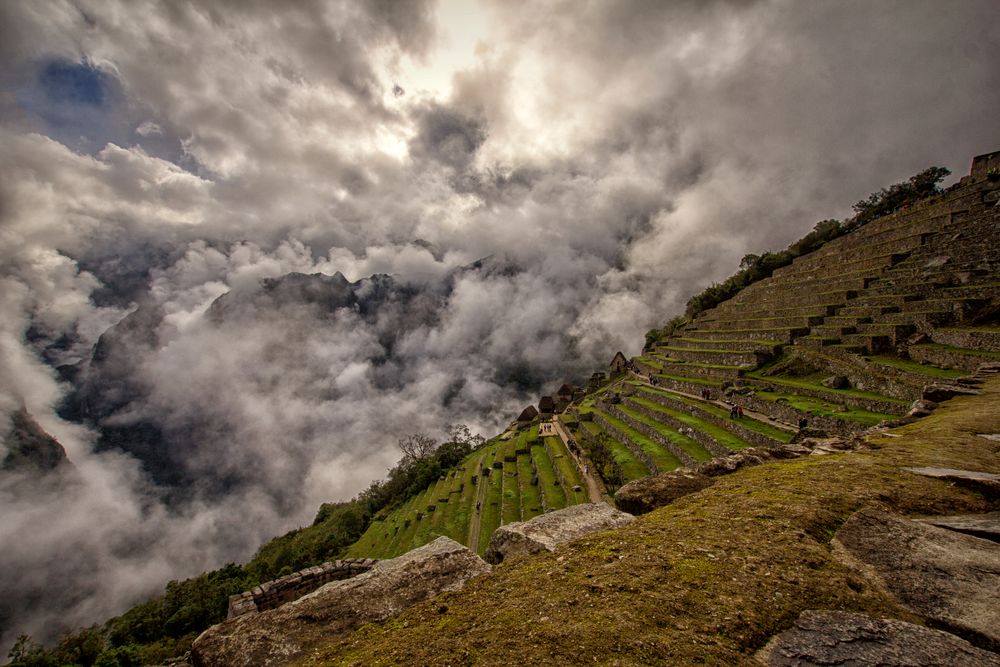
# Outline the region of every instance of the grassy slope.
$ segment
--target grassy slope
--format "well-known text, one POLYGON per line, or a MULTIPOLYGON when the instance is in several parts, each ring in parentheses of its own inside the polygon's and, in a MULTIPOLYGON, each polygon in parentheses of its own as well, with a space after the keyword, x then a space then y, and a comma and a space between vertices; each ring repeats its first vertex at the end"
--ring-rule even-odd
POLYGON ((1000 433, 1000 378, 984 386, 984 396, 953 399, 924 420, 897 430, 904 438, 874 437, 879 449, 867 452, 807 458, 750 468, 719 479, 715 485, 643 517, 625 529, 592 535, 560 548, 558 552, 502 563, 491 574, 472 581, 461 592, 449 593, 412 608, 389 622, 369 625, 345 637, 333 638, 301 663, 310 665, 469 664, 749 664, 753 653, 774 634, 788 627, 803 610, 814 608, 858 610, 912 620, 861 573, 850 570, 833 558, 829 538, 851 513, 869 504, 913 515, 991 510, 984 498, 943 482, 903 472, 899 467, 928 465, 995 471, 1000 469, 1000 447, 975 433, 1000 433))

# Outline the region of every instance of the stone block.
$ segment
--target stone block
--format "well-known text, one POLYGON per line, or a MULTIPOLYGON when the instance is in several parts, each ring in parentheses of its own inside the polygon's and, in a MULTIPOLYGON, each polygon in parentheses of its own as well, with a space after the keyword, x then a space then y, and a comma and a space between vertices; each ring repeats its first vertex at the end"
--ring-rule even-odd
POLYGON ((559 545, 597 531, 620 528, 635 520, 633 516, 615 509, 604 503, 586 503, 543 514, 528 521, 511 523, 497 529, 492 535, 485 557, 488 562, 498 563, 508 558, 553 550, 559 545))

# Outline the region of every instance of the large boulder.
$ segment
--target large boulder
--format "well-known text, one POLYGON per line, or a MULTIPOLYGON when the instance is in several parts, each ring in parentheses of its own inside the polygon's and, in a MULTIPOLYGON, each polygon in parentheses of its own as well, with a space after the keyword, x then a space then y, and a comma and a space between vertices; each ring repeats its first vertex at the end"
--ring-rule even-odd
POLYGON ((614 496, 616 505, 624 511, 634 514, 644 514, 671 503, 680 497, 699 491, 714 483, 711 478, 732 473, 743 468, 758 465, 779 459, 793 458, 809 454, 814 449, 798 444, 790 444, 779 447, 753 447, 744 449, 727 456, 713 458, 691 469, 679 469, 634 480, 620 487, 614 496))
POLYGON ((980 392, 974 389, 958 384, 951 384, 936 383, 927 385, 923 388, 921 398, 938 403, 945 401, 956 396, 967 395, 978 395, 980 392))
POLYGON ((558 545, 597 531, 621 528, 633 520, 634 516, 615 509, 604 503, 586 503, 571 506, 561 510, 544 514, 524 522, 516 522, 502 526, 493 533, 485 557, 488 562, 499 563, 510 557, 554 550, 558 545))
POLYGON ((981 646, 996 650, 1000 645, 1000 544, 936 527, 873 509, 866 509, 853 514, 835 535, 835 544, 843 559, 873 576, 906 607, 939 627, 947 629, 981 646))
POLYGON ((1000 667, 1000 658, 997 654, 979 649, 952 634, 893 619, 875 619, 863 614, 839 611, 824 611, 808 610, 801 615, 792 628, 777 635, 758 653, 758 658, 769 667, 801 667, 825 665, 875 665, 917 667, 1000 667))
POLYGON ((459 590, 471 578, 489 572, 491 567, 469 549, 446 537, 441 537, 430 543, 394 559, 379 562, 369 571, 351 579, 332 582, 299 599, 272 610, 244 615, 211 627, 195 640, 192 649, 192 661, 195 667, 263 667, 286 664, 297 659, 321 639, 352 630, 366 623, 381 621, 397 615, 407 608, 445 591, 459 590))
POLYGON ((711 477, 688 469, 679 469, 631 481, 618 489, 614 496, 617 507, 626 512, 636 515, 646 513, 670 503, 681 497, 701 490, 715 482, 711 477))

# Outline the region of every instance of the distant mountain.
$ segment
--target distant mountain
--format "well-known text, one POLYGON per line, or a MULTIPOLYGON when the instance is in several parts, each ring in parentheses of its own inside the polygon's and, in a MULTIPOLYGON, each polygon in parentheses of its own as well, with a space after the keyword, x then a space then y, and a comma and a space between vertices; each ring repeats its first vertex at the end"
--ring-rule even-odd
POLYGON ((7 471, 38 473, 47 473, 69 465, 65 451, 61 444, 41 427, 23 406, 11 416, 10 428, 5 437, 4 442, 8 452, 0 465, 0 470, 7 471))
MULTIPOLYGON (((142 367, 168 340, 162 340, 166 315, 162 308, 147 301, 101 336, 90 359, 72 375, 73 389, 59 412, 64 418, 85 423, 99 430, 97 449, 125 451, 140 460, 151 479, 170 495, 184 496, 193 488, 210 495, 223 493, 242 483, 242 471, 191 469, 189 462, 203 440, 232 437, 206 414, 192 414, 179 421, 175 416, 169 419, 148 410, 147 401, 153 390, 142 367)), ((452 288, 450 279, 429 285, 409 285, 381 273, 352 283, 339 272, 333 275, 292 273, 263 280, 252 288, 230 291, 215 300, 204 315, 207 326, 225 335, 237 336, 262 321, 288 324, 287 348, 298 344, 303 322, 320 327, 345 309, 360 319, 367 331, 374 332, 378 344, 367 361, 377 369, 393 359, 398 341, 412 329, 436 324, 452 288)), ((388 386, 400 381, 393 367, 382 374, 374 373, 376 384, 388 386)))

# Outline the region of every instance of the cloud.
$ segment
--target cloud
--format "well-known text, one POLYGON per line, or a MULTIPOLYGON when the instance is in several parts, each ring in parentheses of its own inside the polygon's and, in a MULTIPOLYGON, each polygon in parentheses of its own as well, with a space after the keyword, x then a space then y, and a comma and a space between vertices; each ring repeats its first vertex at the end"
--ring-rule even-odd
POLYGON ((970 156, 997 148, 1000 44, 992 2, 789 3, 781 0, 750 2, 486 3, 485 33, 444 96, 425 90, 415 73, 441 49, 439 23, 462 24, 428 2, 301 2, 277 14, 269 2, 142 5, 87 1, 0 4, 0 361, 0 419, 23 403, 64 446, 77 467, 75 482, 26 492, 11 480, 0 481, 0 529, 19 546, 0 555, 9 607, 3 643, 22 630, 50 637, 60 617, 67 625, 92 623, 158 590, 165 581, 250 555, 262 539, 307 521, 320 501, 349 497, 393 464, 396 435, 462 420, 489 435, 544 387, 587 374, 617 351, 638 352, 644 331, 680 311, 691 293, 732 273, 743 254, 784 247, 824 218, 842 216, 866 193, 936 163, 963 174, 970 156), (193 490, 187 503, 166 503, 133 457, 95 449, 100 433, 57 416, 102 334, 128 316, 118 331, 147 331, 122 353, 121 372, 141 389, 143 401, 119 404, 110 425, 154 417, 170 438, 194 423, 211 437, 184 452, 183 475, 193 490), (262 283, 290 273, 334 275, 356 281, 377 273, 393 274, 402 295, 377 314, 259 298, 262 283), (212 303, 242 303, 231 319, 213 319, 212 303), (226 494, 198 479, 229 482, 226 494), (46 587, 59 561, 66 576, 46 587))

